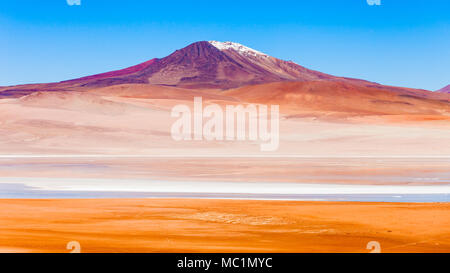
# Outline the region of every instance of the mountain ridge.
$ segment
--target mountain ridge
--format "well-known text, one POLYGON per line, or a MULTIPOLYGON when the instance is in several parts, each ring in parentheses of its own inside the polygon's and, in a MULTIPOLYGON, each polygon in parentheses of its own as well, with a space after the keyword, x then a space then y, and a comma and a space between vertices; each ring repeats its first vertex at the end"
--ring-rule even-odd
POLYGON ((177 87, 188 89, 206 89, 227 90, 245 86, 265 84, 275 82, 299 82, 322 81, 340 83, 345 83, 357 86, 375 88, 417 97, 439 99, 449 101, 448 94, 416 89, 381 85, 381 84, 364 80, 335 76, 306 68, 291 61, 282 60, 234 42, 200 41, 191 44, 163 58, 154 58, 137 65, 118 70, 83 77, 54 83, 20 85, 7 87, 0 87, 0 98, 20 97, 35 92, 84 91, 111 86, 126 84, 141 84, 177 87))
POLYGON ((436 92, 443 93, 449 93, 450 95, 450 84, 446 86, 436 91, 436 92))

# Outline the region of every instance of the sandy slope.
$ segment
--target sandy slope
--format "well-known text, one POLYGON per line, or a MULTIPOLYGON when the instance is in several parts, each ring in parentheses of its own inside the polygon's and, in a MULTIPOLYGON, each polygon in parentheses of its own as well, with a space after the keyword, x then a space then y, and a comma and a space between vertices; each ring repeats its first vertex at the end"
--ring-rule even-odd
POLYGON ((370 252, 366 248, 368 241, 379 241, 382 252, 450 252, 450 225, 449 204, 346 203, 312 202, 198 200, 181 199, 175 200, 138 200, 111 199, 109 200, 0 200, 0 251, 11 252, 68 252, 65 245, 70 241, 78 241, 81 245, 81 252, 300 252, 370 252))
POLYGON ((341 82, 319 81, 310 81, 308 82, 280 82, 261 85, 251 85, 225 91, 224 94, 241 100, 245 102, 253 102, 267 104, 280 104, 285 112, 296 114, 304 112, 316 113, 317 116, 334 114, 338 117, 349 116, 392 115, 425 115, 434 116, 438 119, 450 119, 450 96, 426 91, 375 85, 371 86, 364 86, 341 82))
POLYGON ((376 90, 347 89, 348 85, 342 84, 342 90, 326 89, 321 82, 318 87, 311 83, 284 83, 249 87, 223 92, 212 90, 188 90, 179 88, 143 85, 120 85, 87 92, 38 92, 21 98, 0 100, 0 149, 3 154, 151 154, 260 154, 259 144, 255 142, 177 142, 172 139, 169 130, 176 119, 170 116, 171 107, 180 103, 191 105, 193 97, 202 96, 205 105, 213 102, 221 105, 251 102, 281 104, 280 143, 278 154, 317 155, 388 155, 420 156, 425 155, 450 155, 450 137, 449 104, 437 99, 412 97, 376 90), (336 92, 336 98, 332 98, 332 92, 336 92))

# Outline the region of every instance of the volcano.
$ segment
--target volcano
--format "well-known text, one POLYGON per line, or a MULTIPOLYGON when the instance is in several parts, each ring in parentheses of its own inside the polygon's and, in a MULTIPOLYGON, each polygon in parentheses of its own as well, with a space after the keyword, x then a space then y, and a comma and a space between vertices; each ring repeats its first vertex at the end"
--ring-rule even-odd
POLYGON ((192 44, 161 59, 153 59, 142 64, 121 70, 105 73, 68 81, 74 83, 78 82, 85 87, 102 87, 120 84, 127 84, 134 83, 160 85, 199 89, 211 88, 216 89, 229 89, 246 85, 285 81, 312 81, 317 80, 350 81, 354 80, 336 77, 323 73, 305 68, 293 62, 280 60, 240 44, 231 42, 201 41, 192 44))
POLYGON ((203 41, 194 43, 161 59, 154 59, 140 65, 126 69, 73 80, 83 82, 81 86, 100 87, 128 83, 136 83, 171 86, 200 89, 208 88, 219 89, 227 89, 239 87, 245 85, 284 81, 342 80, 346 79, 336 77, 308 69, 289 61, 283 61, 237 43, 229 42, 203 41))
POLYGON ((334 76, 308 69, 293 62, 281 60, 245 46, 234 42, 202 41, 191 44, 183 49, 177 50, 168 56, 160 59, 156 58, 128 68, 55 83, 24 85, 0 89, 1 96, 21 96, 37 91, 57 91, 79 89, 89 89, 124 84, 144 84, 168 86, 195 89, 219 89, 224 90, 249 85, 288 81, 341 81, 369 85, 375 85, 375 83, 365 81, 334 76))

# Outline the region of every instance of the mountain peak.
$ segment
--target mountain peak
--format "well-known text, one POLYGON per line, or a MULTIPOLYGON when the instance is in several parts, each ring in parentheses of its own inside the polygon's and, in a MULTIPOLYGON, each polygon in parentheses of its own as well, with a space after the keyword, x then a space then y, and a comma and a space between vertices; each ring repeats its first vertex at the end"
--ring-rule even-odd
POLYGON ((241 44, 233 42, 229 42, 229 41, 225 42, 213 41, 209 41, 209 43, 218 49, 222 51, 231 49, 245 56, 249 56, 249 55, 253 56, 257 57, 256 56, 268 57, 270 56, 261 52, 245 46, 241 44))
MULTIPOLYGON (((62 82, 58 86, 62 88, 71 88, 78 86, 88 89, 123 84, 143 84, 173 86, 200 89, 230 89, 248 85, 260 84, 272 82, 295 81, 326 81, 363 82, 363 81, 341 78, 308 69, 292 62, 284 61, 235 42, 199 41, 177 50, 168 56, 158 59, 153 59, 138 65, 123 69, 62 82)), ((25 89, 23 92, 33 92, 25 89)))

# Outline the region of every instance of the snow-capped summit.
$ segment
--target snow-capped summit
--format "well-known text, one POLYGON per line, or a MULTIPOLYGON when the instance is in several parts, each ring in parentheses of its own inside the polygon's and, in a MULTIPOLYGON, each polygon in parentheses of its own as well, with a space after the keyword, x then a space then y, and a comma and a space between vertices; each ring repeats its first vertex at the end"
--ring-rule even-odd
POLYGON ((234 50, 243 55, 248 56, 248 55, 257 56, 269 57, 268 55, 261 52, 245 46, 241 44, 233 42, 228 42, 230 41, 225 42, 213 41, 209 41, 209 43, 221 51, 230 49, 234 50))
POLYGON ((128 84, 145 84, 171 86, 198 89, 230 89, 248 85, 253 85, 273 82, 294 81, 349 81, 353 82, 357 81, 337 77, 308 69, 292 62, 284 61, 237 43, 232 42, 204 41, 199 41, 182 48, 163 58, 158 58, 124 69, 71 80, 60 83, 63 87, 78 85, 84 88, 98 88, 115 85, 128 84))

